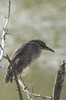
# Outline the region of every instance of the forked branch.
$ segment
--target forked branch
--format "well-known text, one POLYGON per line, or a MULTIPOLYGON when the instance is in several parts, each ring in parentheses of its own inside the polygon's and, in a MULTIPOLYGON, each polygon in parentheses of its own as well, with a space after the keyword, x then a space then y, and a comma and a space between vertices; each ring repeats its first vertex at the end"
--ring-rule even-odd
POLYGON ((5 42, 6 36, 8 33, 8 26, 10 15, 11 2, 11 0, 9 0, 8 11, 8 15, 7 15, 5 24, 3 28, 3 32, 1 38, 0 51, 0 62, 2 59, 4 54, 5 42))
POLYGON ((24 82, 18 79, 20 85, 23 92, 25 92, 29 100, 33 100, 33 97, 37 97, 41 98, 45 100, 46 99, 50 99, 51 100, 51 96, 47 96, 40 94, 36 94, 32 92, 30 92, 30 90, 24 85, 26 84, 22 83, 24 82))

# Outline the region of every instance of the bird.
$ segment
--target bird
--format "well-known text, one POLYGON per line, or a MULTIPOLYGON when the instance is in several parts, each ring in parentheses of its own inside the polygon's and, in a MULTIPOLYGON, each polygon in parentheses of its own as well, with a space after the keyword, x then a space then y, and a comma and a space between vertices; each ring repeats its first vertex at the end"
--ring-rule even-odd
MULTIPOLYGON (((44 49, 47 50, 52 51, 50 52, 55 52, 55 51, 47 46, 46 43, 41 40, 31 40, 27 42, 20 45, 20 46, 12 55, 10 59, 14 66, 14 68, 18 76, 21 72, 22 74, 23 68, 24 70, 27 66, 31 65, 31 63, 37 59, 37 57, 38 59, 44 49)), ((10 81, 12 83, 14 75, 13 76, 13 71, 11 66, 9 63, 6 71, 5 80, 6 84, 7 83, 10 81)))

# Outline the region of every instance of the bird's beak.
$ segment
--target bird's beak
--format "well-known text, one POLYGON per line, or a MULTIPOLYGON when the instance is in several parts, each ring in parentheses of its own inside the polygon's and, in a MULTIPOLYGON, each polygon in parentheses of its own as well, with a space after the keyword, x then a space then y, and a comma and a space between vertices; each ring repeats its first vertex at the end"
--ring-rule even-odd
POLYGON ((50 48, 46 46, 45 45, 44 49, 54 52, 56 52, 50 48))

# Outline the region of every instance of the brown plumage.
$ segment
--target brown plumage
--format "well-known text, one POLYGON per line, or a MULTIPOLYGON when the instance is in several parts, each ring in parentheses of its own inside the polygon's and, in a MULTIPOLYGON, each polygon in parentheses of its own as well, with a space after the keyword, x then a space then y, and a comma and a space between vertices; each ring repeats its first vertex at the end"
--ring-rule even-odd
MULTIPOLYGON (((32 61, 33 61, 39 57, 43 49, 49 50, 53 52, 54 52, 51 48, 47 47, 45 43, 43 41, 39 40, 32 40, 30 41, 26 43, 25 43, 18 48, 14 53, 11 58, 12 62, 14 65, 14 67, 17 73, 17 75, 22 72, 24 68, 25 68, 29 65, 30 65, 32 61)), ((12 83, 13 78, 13 74, 12 69, 10 66, 10 64, 7 69, 6 75, 5 78, 6 83, 8 83, 10 80, 12 83)))

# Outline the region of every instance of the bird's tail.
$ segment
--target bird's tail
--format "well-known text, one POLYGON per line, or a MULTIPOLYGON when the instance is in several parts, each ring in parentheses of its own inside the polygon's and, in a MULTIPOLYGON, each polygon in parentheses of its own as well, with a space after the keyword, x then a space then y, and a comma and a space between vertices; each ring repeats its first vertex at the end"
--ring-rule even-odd
POLYGON ((13 73, 11 67, 7 69, 5 76, 5 81, 7 84, 10 80, 12 84, 13 78, 13 73))

